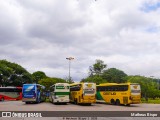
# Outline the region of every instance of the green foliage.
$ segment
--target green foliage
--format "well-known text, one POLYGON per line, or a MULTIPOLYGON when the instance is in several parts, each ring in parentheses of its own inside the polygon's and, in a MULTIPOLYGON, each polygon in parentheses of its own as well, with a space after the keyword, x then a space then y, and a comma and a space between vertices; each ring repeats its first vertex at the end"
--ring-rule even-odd
POLYGON ((49 89, 49 87, 54 84, 57 83, 66 83, 66 80, 59 78, 46 78, 39 80, 38 83, 45 86, 48 91, 49 89))
POLYGON ((110 83, 123 83, 127 81, 127 80, 124 78, 128 75, 126 74, 122 71, 115 68, 111 68, 107 70, 102 71, 104 72, 100 74, 102 75, 93 75, 86 78, 81 81, 82 82, 90 82, 91 81, 97 83, 97 84, 109 82, 110 83))
POLYGON ((97 85, 101 83, 106 83, 107 81, 100 76, 98 75, 94 75, 94 76, 86 78, 86 79, 81 80, 81 82, 93 82, 97 84, 97 85))
POLYGON ((69 80, 69 78, 65 78, 65 81, 70 84, 75 82, 74 81, 71 76, 69 80))
POLYGON ((143 97, 147 100, 149 99, 147 98, 151 98, 155 99, 156 97, 160 97, 160 90, 157 89, 157 84, 154 80, 153 82, 153 79, 142 76, 126 76, 128 77, 124 78, 128 80, 128 82, 135 83, 139 83, 141 85, 141 89, 142 97, 143 97))
POLYGON ((90 67, 89 71, 90 69, 90 76, 94 75, 92 74, 100 75, 107 66, 108 65, 104 64, 104 61, 97 59, 95 65, 94 63, 92 67, 90 67))
POLYGON ((23 83, 32 83, 32 77, 30 73, 22 67, 19 65, 18 64, 9 62, 5 60, 0 60, 0 85, 5 86, 22 86, 23 83))
POLYGON ((40 71, 37 71, 32 74, 33 80, 34 83, 38 83, 38 81, 42 79, 47 78, 46 74, 44 72, 40 71))
POLYGON ((106 70, 107 65, 105 64, 104 63, 102 60, 96 60, 96 63, 92 65, 89 69, 90 73, 89 77, 86 78, 81 81, 82 82, 89 82, 91 81, 97 83, 97 84, 109 82, 112 83, 110 82, 119 83, 123 83, 127 81, 124 78, 128 75, 126 74, 121 70, 114 68, 110 68, 106 70))
POLYGON ((124 79, 127 75, 128 74, 126 74, 122 71, 118 69, 114 68, 109 68, 109 69, 104 71, 102 75, 103 79, 104 79, 111 83, 113 82, 114 83, 123 83, 127 81, 124 79))
POLYGON ((154 98, 156 99, 150 98, 148 98, 147 102, 146 99, 143 98, 141 99, 142 103, 147 103, 156 104, 160 104, 160 98, 154 98))

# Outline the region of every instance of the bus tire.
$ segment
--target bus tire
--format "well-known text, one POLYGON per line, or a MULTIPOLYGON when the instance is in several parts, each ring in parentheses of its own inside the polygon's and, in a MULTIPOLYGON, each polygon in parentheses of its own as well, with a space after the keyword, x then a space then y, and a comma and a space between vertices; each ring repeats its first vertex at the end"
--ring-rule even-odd
POLYGON ((116 105, 120 105, 120 100, 118 98, 116 101, 116 105))
POLYGON ((37 103, 41 103, 41 99, 39 98, 37 103))
POLYGON ((114 99, 111 99, 110 104, 115 105, 115 103, 114 99))
POLYGON ((4 101, 5 100, 3 96, 1 99, 1 101, 4 101))
POLYGON ((91 106, 91 103, 87 103, 88 106, 91 106))
POLYGON ((24 102, 27 104, 29 104, 29 102, 24 102))
POLYGON ((74 105, 75 103, 77 106, 78 102, 77 104, 77 99, 75 99, 74 101, 74 105))
POLYGON ((53 103, 54 102, 52 97, 51 102, 53 103))

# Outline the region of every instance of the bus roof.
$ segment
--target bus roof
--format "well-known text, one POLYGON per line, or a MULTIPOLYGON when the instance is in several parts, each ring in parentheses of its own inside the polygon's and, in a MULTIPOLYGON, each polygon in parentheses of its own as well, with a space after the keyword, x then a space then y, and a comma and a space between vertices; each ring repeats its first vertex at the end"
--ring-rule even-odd
POLYGON ((69 85, 71 86, 81 84, 86 84, 89 83, 87 84, 92 83, 97 84, 93 82, 81 82, 79 83, 73 83, 69 85))
POLYGON ((3 88, 18 88, 16 87, 8 86, 10 87, 0 87, 0 89, 3 88))
POLYGON ((55 85, 60 84, 70 85, 68 84, 70 83, 55 83, 55 85))
POLYGON ((33 83, 35 84, 22 84, 25 85, 35 85, 43 87, 46 87, 44 86, 39 84, 33 83))
POLYGON ((68 85, 69 87, 69 83, 56 83, 50 86, 51 87, 52 87, 56 85, 62 84, 63 85, 68 85))
POLYGON ((133 85, 138 84, 140 83, 133 83, 127 82, 129 83, 103 83, 96 86, 104 86, 109 85, 107 86, 114 85, 128 85, 135 84, 133 85))

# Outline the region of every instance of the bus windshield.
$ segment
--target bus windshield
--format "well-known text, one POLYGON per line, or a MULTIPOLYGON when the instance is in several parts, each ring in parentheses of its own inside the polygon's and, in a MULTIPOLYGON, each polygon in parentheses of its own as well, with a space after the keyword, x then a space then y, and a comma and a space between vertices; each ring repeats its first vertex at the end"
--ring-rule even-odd
POLYGON ((83 87, 84 93, 84 95, 90 95, 95 94, 96 90, 96 84, 92 83, 84 83, 83 87))
POLYGON ((131 94, 134 95, 139 95, 141 92, 140 85, 138 84, 132 84, 130 85, 131 89, 131 94))
POLYGON ((36 91, 35 92, 36 86, 37 85, 24 85, 23 88, 23 96, 26 97, 33 97, 35 95, 36 91))

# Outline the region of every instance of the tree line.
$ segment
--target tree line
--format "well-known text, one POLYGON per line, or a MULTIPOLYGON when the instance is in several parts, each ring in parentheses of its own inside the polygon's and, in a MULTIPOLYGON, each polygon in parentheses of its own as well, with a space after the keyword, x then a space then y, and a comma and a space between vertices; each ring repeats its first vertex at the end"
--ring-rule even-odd
POLYGON ((33 73, 32 74, 27 71, 26 69, 19 65, 15 63, 12 63, 6 60, 0 60, 0 86, 4 86, 2 87, 9 86, 23 86, 23 84, 32 83, 38 83, 43 85, 48 89, 50 88, 48 87, 58 82, 66 82, 66 80, 64 79, 54 77, 52 78, 53 77, 48 77, 45 73, 41 71, 37 71, 33 73))
MULTIPOLYGON (((123 71, 116 68, 107 68, 107 64, 103 63, 105 62, 101 60, 96 60, 94 64, 93 65, 89 67, 89 72, 87 77, 82 79, 81 82, 95 82, 96 84, 107 83, 126 83, 124 82, 138 83, 141 85, 142 97, 144 97, 147 101, 148 97, 153 98, 160 97, 159 83, 159 79, 148 77, 143 76, 139 75, 128 75, 123 71)), ((74 80, 71 81, 67 79, 58 78, 54 77, 50 77, 45 74, 45 73, 41 71, 37 71, 31 74, 26 69, 19 65, 15 63, 12 63, 6 60, 0 60, 0 86, 22 86, 23 84, 30 83, 38 83, 44 85, 48 90, 50 86, 58 82, 68 82, 72 83, 73 81, 74 80)))
POLYGON ((128 82, 133 83, 139 83, 141 85, 141 89, 142 97, 144 97, 147 101, 149 97, 155 99, 156 97, 160 97, 160 90, 159 79, 154 78, 150 77, 147 77, 139 75, 128 75, 123 71, 116 68, 108 68, 107 70, 107 64, 103 63, 105 62, 101 60, 96 60, 94 64, 93 65, 89 67, 89 73, 88 77, 87 77, 80 81, 83 82, 95 82, 96 84, 107 83, 124 83, 128 82))

